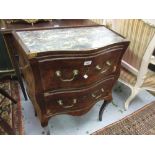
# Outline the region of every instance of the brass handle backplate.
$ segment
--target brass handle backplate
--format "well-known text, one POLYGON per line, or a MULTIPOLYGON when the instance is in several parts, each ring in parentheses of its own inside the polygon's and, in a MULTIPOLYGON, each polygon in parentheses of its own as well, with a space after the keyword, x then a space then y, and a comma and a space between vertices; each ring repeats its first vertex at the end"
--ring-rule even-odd
POLYGON ((73 70, 72 74, 73 72, 73 77, 69 79, 64 79, 63 80, 61 71, 58 70, 55 72, 57 77, 59 77, 61 81, 65 82, 69 82, 74 80, 75 78, 79 73, 79 71, 75 69, 76 70, 73 70))
MULTIPOLYGON (((93 93, 92 92, 91 96, 96 99, 100 98, 102 95, 102 94, 97 95, 98 91, 97 91, 93 93)), ((103 93, 105 91, 102 87, 100 91, 103 93)))
POLYGON ((70 108, 74 106, 77 102, 77 99, 73 99, 72 104, 67 106, 65 106, 62 100, 58 100, 57 103, 64 108, 70 108))
POLYGON ((106 67, 104 68, 103 66, 103 68, 98 65, 96 65, 95 69, 96 67, 96 70, 100 71, 101 75, 102 74, 108 71, 110 68, 112 64, 110 61, 106 61, 106 67))

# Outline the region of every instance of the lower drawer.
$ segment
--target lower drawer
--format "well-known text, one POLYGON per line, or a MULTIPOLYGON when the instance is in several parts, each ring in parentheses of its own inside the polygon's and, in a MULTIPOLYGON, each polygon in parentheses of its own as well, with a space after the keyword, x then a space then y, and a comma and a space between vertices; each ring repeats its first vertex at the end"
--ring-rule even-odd
POLYGON ((111 90, 114 83, 114 78, 111 78, 100 82, 99 83, 92 86, 91 87, 78 90, 67 91, 54 93, 50 93, 48 92, 44 94, 45 99, 46 107, 47 114, 51 114, 52 115, 56 114, 63 113, 71 112, 75 110, 86 108, 100 100, 104 98, 103 97, 107 96, 111 90))

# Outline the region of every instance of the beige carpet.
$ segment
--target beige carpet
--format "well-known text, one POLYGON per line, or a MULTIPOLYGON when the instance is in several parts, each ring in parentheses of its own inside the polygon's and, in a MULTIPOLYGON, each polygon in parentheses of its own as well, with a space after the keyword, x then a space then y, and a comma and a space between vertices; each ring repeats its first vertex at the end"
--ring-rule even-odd
POLYGON ((105 127, 93 133, 92 135, 155 135, 155 101, 147 105, 135 112, 116 122, 112 123, 112 124, 105 127))

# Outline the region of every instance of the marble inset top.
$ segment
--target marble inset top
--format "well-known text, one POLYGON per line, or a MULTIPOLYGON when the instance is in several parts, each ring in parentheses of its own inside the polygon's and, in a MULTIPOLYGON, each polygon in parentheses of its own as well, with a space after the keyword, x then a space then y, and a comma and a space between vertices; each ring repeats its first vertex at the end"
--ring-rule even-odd
POLYGON ((30 52, 35 52, 54 51, 61 51, 68 50, 66 51, 83 50, 88 50, 100 48, 110 44, 120 42, 125 40, 121 37, 103 26, 99 26, 97 27, 87 27, 71 28, 55 29, 45 30, 25 31, 21 31, 17 32, 17 34, 24 44, 26 45, 30 52))

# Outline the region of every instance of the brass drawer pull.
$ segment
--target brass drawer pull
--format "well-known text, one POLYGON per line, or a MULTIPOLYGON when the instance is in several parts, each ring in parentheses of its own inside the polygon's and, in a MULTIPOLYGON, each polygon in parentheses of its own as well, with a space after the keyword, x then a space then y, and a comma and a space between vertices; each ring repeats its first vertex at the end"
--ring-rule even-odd
POLYGON ((109 67, 110 66, 113 64, 109 61, 106 61, 106 63, 109 67))
POLYGON ((102 95, 103 94, 101 94, 97 96, 96 95, 92 93, 92 97, 96 99, 100 98, 102 95))
POLYGON ((69 82, 74 80, 75 76, 77 76, 79 72, 79 71, 75 69, 74 71, 73 69, 73 77, 69 79, 64 79, 60 76, 62 76, 61 71, 57 70, 56 72, 56 76, 60 78, 61 81, 65 82, 69 82))
POLYGON ((73 99, 73 104, 72 105, 64 106, 64 104, 62 100, 59 100, 57 101, 59 105, 63 107, 64 108, 70 108, 74 106, 77 102, 77 99, 73 99))
POLYGON ((110 67, 112 64, 110 61, 106 61, 106 68, 102 68, 98 65, 97 64, 95 68, 97 69, 95 70, 101 71, 101 75, 102 74, 108 71, 110 67))
POLYGON ((101 70, 102 69, 98 64, 96 67, 97 70, 101 70))
MULTIPOLYGON (((97 90, 96 92, 91 94, 92 97, 96 99, 100 98, 102 95, 103 94, 96 95, 95 93, 99 92, 97 90)), ((104 92, 104 89, 102 87, 100 91, 103 92, 104 92)))

